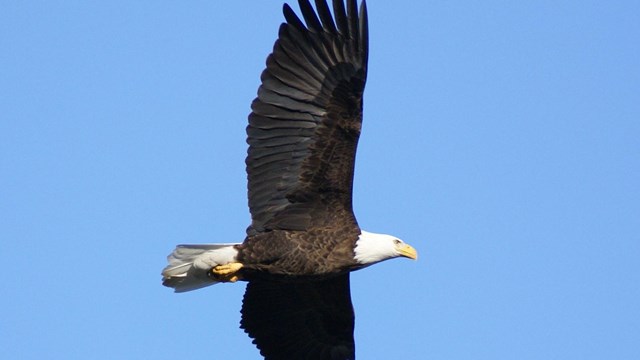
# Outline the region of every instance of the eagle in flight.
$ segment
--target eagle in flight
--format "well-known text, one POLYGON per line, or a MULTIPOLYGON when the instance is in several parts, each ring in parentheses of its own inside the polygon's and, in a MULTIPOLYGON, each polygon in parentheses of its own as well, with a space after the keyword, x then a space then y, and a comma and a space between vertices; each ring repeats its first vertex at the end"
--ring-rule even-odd
POLYGON ((267 58, 257 97, 252 104, 247 129, 248 154, 246 160, 248 179, 248 201, 252 220, 243 243, 230 244, 179 245, 168 257, 169 264, 162 272, 164 285, 174 288, 176 292, 185 292, 222 282, 247 281, 241 312, 241 327, 251 338, 266 360, 340 360, 355 359, 354 314, 350 294, 350 273, 381 261, 398 257, 417 258, 416 250, 396 237, 360 230, 352 208, 352 190, 356 150, 362 123, 363 93, 367 75, 368 43, 368 20, 365 0, 358 8, 355 0, 333 0, 333 17, 325 0, 315 0, 315 11, 308 0, 299 0, 303 22, 286 3, 283 9, 286 22, 282 24, 272 52, 267 58))

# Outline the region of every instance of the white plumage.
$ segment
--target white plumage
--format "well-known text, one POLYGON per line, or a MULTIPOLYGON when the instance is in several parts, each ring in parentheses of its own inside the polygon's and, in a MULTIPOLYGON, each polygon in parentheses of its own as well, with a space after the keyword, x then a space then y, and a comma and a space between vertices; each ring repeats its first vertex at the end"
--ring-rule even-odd
POLYGON ((196 245, 178 245, 171 254, 167 257, 169 264, 162 270, 163 284, 174 288, 175 292, 184 292, 194 290, 217 283, 217 282, 207 274, 213 267, 230 263, 236 261, 238 252, 234 246, 239 244, 200 244, 196 245))
POLYGON ((359 236, 354 249, 355 256, 354 259, 359 263, 363 265, 368 266, 384 260, 406 255, 403 251, 407 246, 403 241, 393 236, 385 234, 374 233, 361 230, 361 234, 359 236))

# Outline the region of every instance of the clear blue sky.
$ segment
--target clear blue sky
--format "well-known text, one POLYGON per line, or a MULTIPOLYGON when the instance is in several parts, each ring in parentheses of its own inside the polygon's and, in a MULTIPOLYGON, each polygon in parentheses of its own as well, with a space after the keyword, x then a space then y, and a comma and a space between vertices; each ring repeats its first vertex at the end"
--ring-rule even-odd
MULTIPOLYGON (((358 359, 640 359, 640 4, 635 1, 485 1, 481 2, 369 0, 371 45, 369 80, 365 94, 365 116, 356 169, 354 206, 363 229, 395 234, 419 249, 419 261, 391 260, 352 275, 358 359)), ((244 169, 246 117, 282 18, 280 1, 113 1, 3 1, 0 7, 0 239, 2 283, 0 351, 6 359, 258 359, 258 353, 238 326, 243 284, 221 285, 178 296, 160 285, 160 271, 175 243, 242 241, 249 220, 244 169)))

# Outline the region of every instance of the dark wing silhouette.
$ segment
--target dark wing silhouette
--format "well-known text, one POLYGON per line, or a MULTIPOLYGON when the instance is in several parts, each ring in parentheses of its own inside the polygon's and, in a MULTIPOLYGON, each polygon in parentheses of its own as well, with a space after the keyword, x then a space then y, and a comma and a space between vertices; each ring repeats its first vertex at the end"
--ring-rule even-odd
POLYGON ((288 5, 283 6, 286 23, 282 24, 272 53, 267 59, 267 66, 261 76, 262 83, 254 100, 247 129, 249 149, 246 161, 248 177, 248 194, 252 223, 247 231, 249 235, 271 229, 304 230, 311 226, 311 219, 325 218, 329 212, 353 216, 351 202, 353 174, 356 149, 362 122, 362 98, 367 72, 368 40, 366 6, 363 0, 359 16, 355 0, 347 0, 346 11, 342 0, 333 0, 335 23, 325 0, 316 0, 317 16, 308 0, 298 0, 306 25, 298 18, 288 5))
POLYGON ((252 338, 266 360, 342 360, 355 359, 355 347, 353 338, 354 322, 354 315, 350 296, 349 273, 330 279, 308 282, 278 282, 262 280, 252 281, 248 283, 243 302, 241 326, 252 338))

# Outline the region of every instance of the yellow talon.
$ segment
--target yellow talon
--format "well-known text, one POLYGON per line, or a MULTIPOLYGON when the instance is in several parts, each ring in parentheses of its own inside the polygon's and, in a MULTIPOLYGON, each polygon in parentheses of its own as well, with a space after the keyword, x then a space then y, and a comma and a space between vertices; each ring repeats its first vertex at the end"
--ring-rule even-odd
POLYGON ((226 275, 237 272, 239 270, 243 267, 243 263, 239 263, 235 262, 237 263, 231 263, 222 265, 218 265, 213 268, 212 272, 217 275, 226 275))
POLYGON ((243 267, 243 263, 232 263, 221 265, 214 266, 211 270, 211 274, 216 281, 227 282, 234 282, 238 281, 241 277, 236 273, 243 267))

